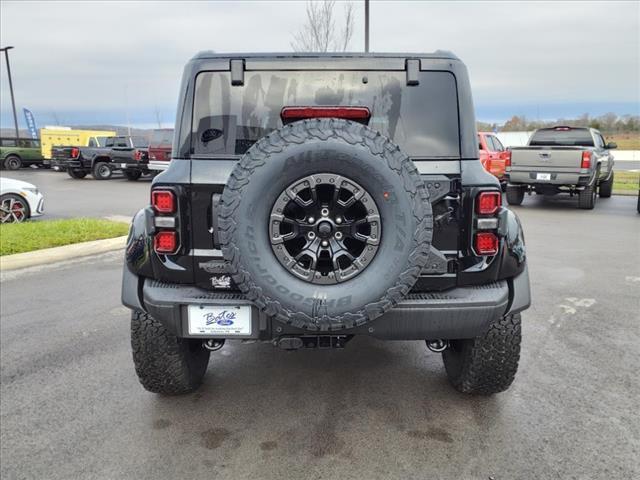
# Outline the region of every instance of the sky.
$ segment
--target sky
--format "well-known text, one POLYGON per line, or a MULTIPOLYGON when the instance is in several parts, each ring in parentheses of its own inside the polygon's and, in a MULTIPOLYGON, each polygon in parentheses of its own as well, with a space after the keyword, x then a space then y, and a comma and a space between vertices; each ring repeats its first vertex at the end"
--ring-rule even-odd
MULTIPOLYGON (((182 69, 187 60, 200 50, 223 52, 291 52, 291 39, 305 21, 305 1, 133 2, 21 2, 0 1, 0 46, 15 46, 9 53, 19 121, 24 127, 23 106, 32 110, 39 126, 58 124, 115 124, 148 127, 173 125, 182 69)), ((452 51, 465 62, 469 70, 478 121, 502 122, 517 113, 532 119, 570 118, 585 113, 640 114, 640 2, 567 1, 499 2, 371 1, 370 12, 371 52, 429 52, 440 49, 452 51)), ((0 127, 10 128, 13 124, 5 60, 0 60, 0 127)), ((356 29, 349 50, 364 50, 364 1, 354 0, 356 29)), ((339 24, 345 6, 337 1, 336 10, 339 24)))

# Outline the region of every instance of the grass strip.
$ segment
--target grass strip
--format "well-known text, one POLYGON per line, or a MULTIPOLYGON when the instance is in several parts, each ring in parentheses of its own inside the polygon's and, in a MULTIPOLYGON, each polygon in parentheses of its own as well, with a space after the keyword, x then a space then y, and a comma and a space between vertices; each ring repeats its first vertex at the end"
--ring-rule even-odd
POLYGON ((70 219, 31 221, 22 223, 0 224, 0 256, 20 253, 83 242, 111 238, 126 235, 129 227, 124 223, 101 219, 91 218, 75 218, 70 219))

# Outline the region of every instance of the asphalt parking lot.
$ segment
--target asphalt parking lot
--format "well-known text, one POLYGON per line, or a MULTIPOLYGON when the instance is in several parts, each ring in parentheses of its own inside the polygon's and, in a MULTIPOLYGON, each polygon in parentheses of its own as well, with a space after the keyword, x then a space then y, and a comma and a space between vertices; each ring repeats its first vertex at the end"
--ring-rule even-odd
MULTIPOLYGON (((638 415, 640 352, 640 216, 636 211, 636 197, 601 198, 593 211, 577 210, 575 198, 530 196, 516 209, 525 227, 534 304, 523 315, 523 346, 520 371, 510 391, 488 398, 463 396, 448 386, 439 355, 429 353, 422 342, 384 342, 366 338, 355 339, 345 350, 285 352, 266 344, 230 343, 213 355, 202 389, 184 397, 160 397, 144 391, 137 381, 130 355, 128 311, 119 302, 122 253, 116 252, 56 265, 2 273, 0 337, 0 473, 2 478, 164 479, 187 478, 255 479, 296 478, 389 479, 550 479, 639 478, 640 466, 640 421, 638 415)), ((104 214, 133 215, 137 202, 145 203, 149 186, 122 181, 67 181, 73 193, 88 185, 85 195, 114 200, 104 214)), ((58 213, 54 188, 44 178, 52 172, 35 172, 54 215, 58 213)))
POLYGON ((145 176, 136 182, 128 181, 120 174, 115 174, 113 179, 102 181, 96 181, 90 176, 80 180, 71 179, 65 172, 57 172, 46 169, 36 169, 27 168, 16 171, 0 171, 1 176, 20 180, 34 184, 42 191, 45 198, 45 215, 40 219, 46 219, 80 217, 133 216, 140 208, 149 203, 149 187, 151 183, 151 177, 145 176))
MULTIPOLYGON (((42 169, 25 168, 18 171, 0 171, 0 175, 32 183, 42 191, 45 197, 45 216, 40 219, 68 218, 83 216, 99 217, 118 216, 132 217, 138 210, 149 202, 149 188, 152 178, 147 175, 136 182, 127 181, 121 174, 115 173, 114 178, 104 181, 96 181, 90 175, 81 180, 72 179, 65 173, 42 169)), ((620 161, 615 164, 614 170, 640 170, 640 162, 628 161, 620 161)), ((566 203, 566 199, 562 195, 549 200, 552 204, 557 202, 566 203)))

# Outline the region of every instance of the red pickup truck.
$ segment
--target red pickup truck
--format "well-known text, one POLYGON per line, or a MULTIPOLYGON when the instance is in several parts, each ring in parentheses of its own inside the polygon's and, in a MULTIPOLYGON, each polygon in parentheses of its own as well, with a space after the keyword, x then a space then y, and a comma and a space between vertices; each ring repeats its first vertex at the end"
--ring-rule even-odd
POLYGON ((173 139, 174 129, 169 128, 165 129, 155 129, 149 144, 149 170, 163 171, 166 170, 171 159, 171 152, 173 139))
POLYGON ((480 161, 485 169, 499 179, 503 184, 505 181, 505 169, 509 162, 511 157, 511 152, 505 149, 505 148, 495 134, 487 132, 479 132, 478 135, 480 161))

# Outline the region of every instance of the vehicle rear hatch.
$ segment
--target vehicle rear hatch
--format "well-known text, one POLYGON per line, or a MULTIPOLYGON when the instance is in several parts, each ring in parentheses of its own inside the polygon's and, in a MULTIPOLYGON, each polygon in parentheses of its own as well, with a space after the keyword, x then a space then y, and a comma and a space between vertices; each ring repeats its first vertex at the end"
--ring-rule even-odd
MULTIPOLYGON (((189 132, 185 137, 185 123, 178 134, 189 146, 191 162, 190 211, 195 280, 198 286, 212 288, 212 273, 217 267, 208 261, 221 255, 215 235, 217 231, 216 204, 234 165, 255 142, 283 125, 281 114, 284 107, 367 107, 371 113, 367 125, 390 138, 412 159, 422 176, 431 194, 434 217, 434 257, 428 272, 441 276, 449 287, 455 284, 462 225, 461 142, 458 88, 456 77, 448 69, 449 63, 442 62, 430 69, 424 61, 413 66, 406 58, 365 59, 361 61, 328 58, 299 60, 257 59, 238 60, 238 70, 234 66, 235 60, 211 63, 221 69, 205 69, 196 74, 189 132)), ((431 283, 424 289, 437 289, 445 287, 431 283)))

